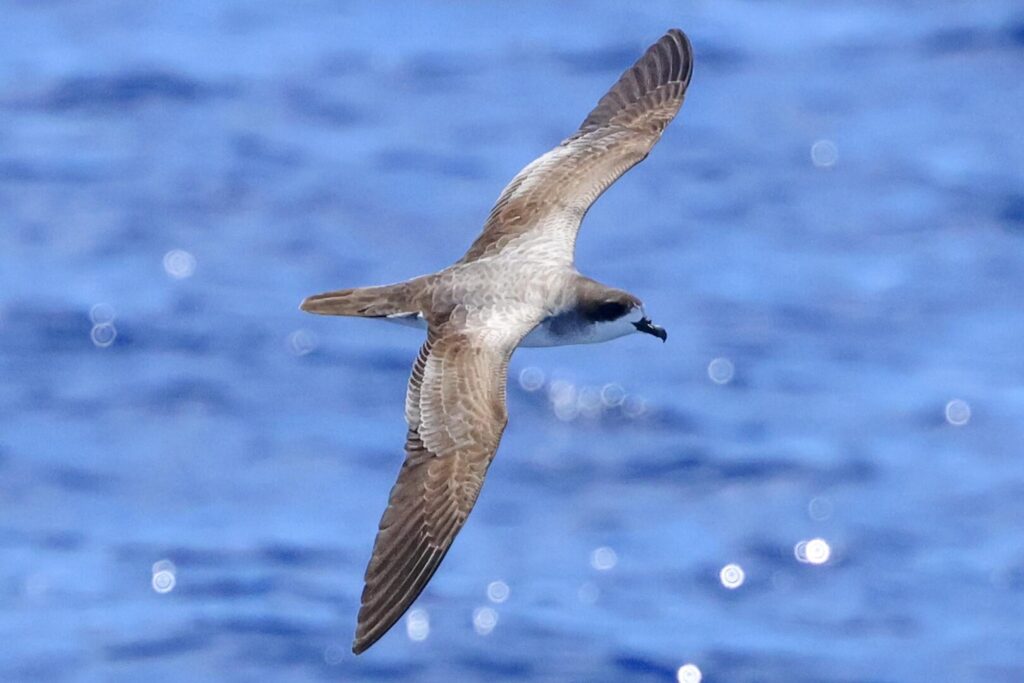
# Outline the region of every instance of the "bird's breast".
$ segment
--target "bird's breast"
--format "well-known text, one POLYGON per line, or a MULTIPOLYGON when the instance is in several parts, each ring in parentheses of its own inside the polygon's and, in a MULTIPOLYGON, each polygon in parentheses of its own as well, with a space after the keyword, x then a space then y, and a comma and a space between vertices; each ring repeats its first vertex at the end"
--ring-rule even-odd
POLYGON ((594 322, 588 320, 574 311, 548 317, 536 326, 519 345, 523 347, 545 347, 600 343, 636 332, 635 326, 624 317, 614 321, 594 322))

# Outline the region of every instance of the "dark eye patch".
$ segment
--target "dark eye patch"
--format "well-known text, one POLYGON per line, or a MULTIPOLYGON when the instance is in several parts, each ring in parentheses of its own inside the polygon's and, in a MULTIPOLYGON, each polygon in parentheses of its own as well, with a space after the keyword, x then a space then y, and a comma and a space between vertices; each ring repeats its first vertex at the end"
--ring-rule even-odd
POLYGON ((589 317, 596 322, 603 322, 616 320, 624 315, 629 311, 629 307, 625 304, 620 302, 610 301, 598 304, 590 313, 589 317))

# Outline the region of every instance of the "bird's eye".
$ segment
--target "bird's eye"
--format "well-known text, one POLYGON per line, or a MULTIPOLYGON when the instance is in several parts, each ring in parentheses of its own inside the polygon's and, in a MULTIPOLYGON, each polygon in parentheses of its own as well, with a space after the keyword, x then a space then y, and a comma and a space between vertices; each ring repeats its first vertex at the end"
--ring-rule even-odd
POLYGON ((609 321, 616 320, 626 314, 630 308, 621 302, 610 301, 599 304, 593 312, 593 319, 596 321, 609 321))

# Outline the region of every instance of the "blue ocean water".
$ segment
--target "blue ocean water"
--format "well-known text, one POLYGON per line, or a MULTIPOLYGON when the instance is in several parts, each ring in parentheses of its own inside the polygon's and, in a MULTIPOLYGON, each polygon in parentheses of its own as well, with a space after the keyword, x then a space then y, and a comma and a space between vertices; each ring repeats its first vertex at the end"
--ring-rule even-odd
POLYGON ((0 679, 7 681, 636 681, 809 682, 1024 681, 1024 134, 1024 12, 1017 1, 867 1, 463 3, 42 2, 0 2, 0 599, 0 679), (333 288, 390 282, 438 269, 461 256, 511 175, 571 132, 621 71, 669 26, 685 28, 697 50, 693 84, 682 113, 647 160, 604 195, 587 217, 577 252, 582 272, 640 295, 670 341, 633 337, 594 347, 519 350, 511 363, 509 427, 475 512, 409 619, 359 659, 349 653, 365 562, 402 454, 404 384, 423 333, 366 321, 310 317, 296 309, 303 296, 333 288))

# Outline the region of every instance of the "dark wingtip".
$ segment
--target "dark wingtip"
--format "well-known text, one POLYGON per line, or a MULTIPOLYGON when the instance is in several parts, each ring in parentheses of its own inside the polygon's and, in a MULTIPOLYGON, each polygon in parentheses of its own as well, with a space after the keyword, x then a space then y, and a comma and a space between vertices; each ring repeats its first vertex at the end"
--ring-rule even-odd
POLYGON ((676 39, 680 43, 682 55, 685 62, 683 66, 685 72, 682 76, 681 81, 688 85, 691 79, 694 61, 692 44, 685 32, 678 28, 672 28, 667 31, 666 36, 670 36, 676 39))
MULTIPOLYGON (((694 61, 692 45, 684 32, 677 28, 671 28, 647 49, 598 102, 577 131, 567 142, 609 124, 616 116, 640 102, 650 91, 677 83, 681 85, 669 89, 668 96, 680 106, 690 82, 694 61)), ((664 115, 668 117, 659 123, 661 130, 675 114, 666 109, 664 115)))
POLYGON ((352 652, 356 655, 363 653, 376 643, 384 634, 388 629, 381 630, 377 629, 368 629, 367 625, 361 617, 358 621, 355 634, 352 645, 352 652))

